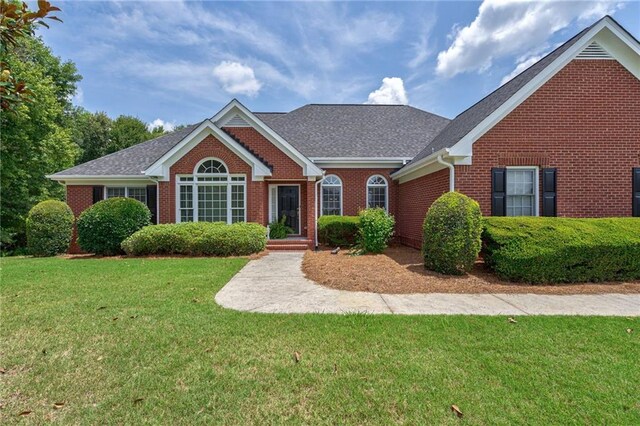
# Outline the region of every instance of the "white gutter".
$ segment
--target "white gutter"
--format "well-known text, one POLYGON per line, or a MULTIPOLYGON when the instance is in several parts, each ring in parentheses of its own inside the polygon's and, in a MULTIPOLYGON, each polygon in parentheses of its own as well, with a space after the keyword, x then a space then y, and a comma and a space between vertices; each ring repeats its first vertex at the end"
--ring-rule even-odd
POLYGON ((427 157, 421 159, 416 162, 413 162, 403 167, 399 170, 391 174, 392 179, 397 179, 418 169, 431 163, 435 162, 438 156, 445 155, 449 153, 449 148, 445 148, 438 151, 434 152, 427 157))
POLYGON ((318 228, 317 224, 318 220, 318 188, 321 183, 325 180, 325 171, 323 171, 322 178, 315 183, 314 188, 314 231, 314 249, 317 250, 318 248, 318 228))
POLYGON ((449 174, 449 191, 454 193, 455 189, 455 168, 453 164, 444 161, 442 155, 438 155, 436 161, 441 164, 444 165, 449 168, 450 173, 449 174))

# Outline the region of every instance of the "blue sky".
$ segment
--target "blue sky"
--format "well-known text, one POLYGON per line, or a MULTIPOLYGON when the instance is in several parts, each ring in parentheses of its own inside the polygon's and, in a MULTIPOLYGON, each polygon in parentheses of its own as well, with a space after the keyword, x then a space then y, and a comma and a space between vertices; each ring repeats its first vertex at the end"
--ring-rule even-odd
POLYGON ((206 2, 189 1, 153 2, 51 1, 62 8, 63 24, 53 22, 50 29, 39 32, 56 55, 75 62, 82 76, 75 102, 92 111, 105 111, 111 116, 126 114, 137 116, 148 123, 159 120, 170 125, 193 123, 211 116, 235 96, 253 111, 287 111, 308 103, 405 103, 451 118, 496 88, 504 81, 606 13, 611 14, 636 37, 640 39, 640 3, 601 1, 551 2, 525 2, 513 0, 486 0, 482 2, 206 2))

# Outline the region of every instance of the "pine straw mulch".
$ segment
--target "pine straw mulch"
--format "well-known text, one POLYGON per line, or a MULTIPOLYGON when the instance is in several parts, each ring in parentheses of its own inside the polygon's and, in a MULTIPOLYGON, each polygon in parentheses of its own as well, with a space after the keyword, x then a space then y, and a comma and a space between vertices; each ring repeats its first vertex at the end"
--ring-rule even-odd
POLYGON ((394 294, 427 293, 524 293, 547 294, 587 294, 610 293, 640 293, 640 281, 627 282, 579 283, 573 284, 535 285, 502 281, 485 268, 480 260, 469 274, 462 276, 448 276, 425 270, 423 265, 420 251, 404 246, 391 246, 383 254, 354 256, 349 254, 348 250, 342 250, 336 255, 332 255, 329 249, 316 252, 307 251, 304 257, 302 268, 307 278, 328 287, 342 290, 394 294))

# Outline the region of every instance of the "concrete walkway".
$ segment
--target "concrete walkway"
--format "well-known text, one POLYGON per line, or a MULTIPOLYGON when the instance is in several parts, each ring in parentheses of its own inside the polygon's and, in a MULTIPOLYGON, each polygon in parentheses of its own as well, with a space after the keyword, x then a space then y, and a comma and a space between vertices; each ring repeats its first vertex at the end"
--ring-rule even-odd
POLYGON ((277 252, 249 262, 215 297, 216 302, 224 307, 236 310, 269 313, 333 313, 408 314, 463 314, 486 315, 583 315, 640 316, 640 294, 564 295, 508 294, 405 294, 399 295, 344 291, 323 287, 306 278, 301 270, 303 252, 277 252))

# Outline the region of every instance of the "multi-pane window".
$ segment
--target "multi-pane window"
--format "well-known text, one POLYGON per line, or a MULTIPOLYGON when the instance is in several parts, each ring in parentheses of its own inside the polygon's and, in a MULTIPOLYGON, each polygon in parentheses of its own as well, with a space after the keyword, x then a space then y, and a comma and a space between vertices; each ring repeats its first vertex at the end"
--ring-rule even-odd
POLYGON ((536 191, 536 169, 508 169, 506 179, 506 212, 507 216, 534 216, 536 213, 535 205, 536 191))
POLYGON ((342 183, 339 177, 333 175, 329 175, 322 181, 322 215, 342 215, 342 183))
POLYGON ((388 210, 387 201, 387 195, 388 191, 387 182, 382 176, 378 175, 374 175, 369 178, 367 184, 367 207, 370 208, 379 207, 388 210))
POLYGON ((194 175, 178 177, 178 209, 180 222, 197 221, 222 222, 231 223, 246 221, 245 198, 245 185, 246 179, 244 175, 229 175, 226 166, 220 161, 211 159, 203 162, 196 167, 194 175))
POLYGON ((135 199, 145 204, 147 203, 146 187, 106 187, 106 198, 122 197, 126 197, 135 199))

